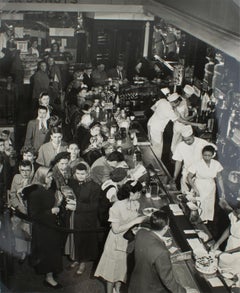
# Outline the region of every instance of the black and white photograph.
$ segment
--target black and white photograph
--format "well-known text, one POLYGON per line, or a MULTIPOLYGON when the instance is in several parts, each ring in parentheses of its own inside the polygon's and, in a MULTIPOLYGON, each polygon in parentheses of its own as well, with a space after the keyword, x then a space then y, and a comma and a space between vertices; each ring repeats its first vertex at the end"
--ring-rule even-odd
POLYGON ((0 293, 41 293, 50 292, 75 293, 240 293, 240 0, 0 0, 0 293))

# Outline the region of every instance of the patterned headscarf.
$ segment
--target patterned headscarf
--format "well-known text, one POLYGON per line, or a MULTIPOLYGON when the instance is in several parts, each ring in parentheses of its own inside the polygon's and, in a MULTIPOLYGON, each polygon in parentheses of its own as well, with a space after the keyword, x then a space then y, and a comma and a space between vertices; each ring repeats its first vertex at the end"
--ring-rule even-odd
POLYGON ((35 174, 33 179, 32 184, 38 184, 44 186, 46 182, 45 181, 47 175, 51 170, 51 168, 42 166, 40 166, 37 170, 35 174))

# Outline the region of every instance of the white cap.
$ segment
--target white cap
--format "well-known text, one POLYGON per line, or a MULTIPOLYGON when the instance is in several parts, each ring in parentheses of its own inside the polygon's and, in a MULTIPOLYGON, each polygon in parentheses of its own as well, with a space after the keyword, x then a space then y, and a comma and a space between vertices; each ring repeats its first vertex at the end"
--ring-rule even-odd
POLYGON ((174 93, 170 95, 167 97, 167 99, 169 102, 173 102, 177 100, 179 98, 179 94, 178 93, 174 93))
POLYGON ((165 96, 167 96, 171 93, 170 92, 169 88, 165 87, 167 88, 162 88, 161 91, 165 96))
POLYGON ((193 87, 189 85, 185 85, 184 89, 183 90, 187 95, 192 96, 190 95, 194 94, 194 88, 193 87))
POLYGON ((190 136, 193 135, 193 130, 191 126, 189 125, 185 125, 187 126, 184 126, 181 132, 182 137, 186 137, 185 138, 190 136))

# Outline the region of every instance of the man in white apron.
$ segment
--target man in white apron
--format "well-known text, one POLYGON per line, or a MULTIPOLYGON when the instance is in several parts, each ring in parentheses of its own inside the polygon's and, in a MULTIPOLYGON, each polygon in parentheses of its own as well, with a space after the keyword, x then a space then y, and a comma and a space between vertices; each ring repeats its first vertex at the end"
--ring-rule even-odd
POLYGON ((191 165, 200 160, 201 160, 202 156, 202 150, 204 146, 209 145, 209 142, 203 139, 194 136, 193 133, 192 126, 188 125, 183 128, 182 133, 182 141, 178 144, 174 153, 172 159, 175 160, 175 168, 173 178, 174 181, 176 181, 181 170, 182 168, 181 187, 181 191, 183 194, 187 194, 189 192, 188 181, 187 182, 188 169, 191 165))

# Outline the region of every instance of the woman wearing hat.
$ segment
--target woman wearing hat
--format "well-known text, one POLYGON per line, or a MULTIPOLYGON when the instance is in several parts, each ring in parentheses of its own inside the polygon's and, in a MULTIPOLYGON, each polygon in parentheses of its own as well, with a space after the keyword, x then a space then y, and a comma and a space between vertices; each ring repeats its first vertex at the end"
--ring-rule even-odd
POLYGON ((62 186, 66 186, 68 183, 68 181, 71 176, 71 171, 69 166, 70 154, 67 150, 56 155, 52 162, 53 170, 53 177, 56 183, 57 189, 60 190, 62 186))
POLYGON ((76 197, 76 209, 74 213, 74 221, 73 225, 74 229, 81 230, 88 230, 92 232, 86 232, 82 231, 78 233, 74 233, 74 241, 75 251, 74 255, 75 259, 71 266, 73 268, 77 267, 76 275, 81 275, 85 270, 86 266, 86 262, 93 261, 97 260, 98 254, 98 236, 96 231, 97 227, 98 219, 98 209, 100 193, 100 186, 94 182, 89 178, 89 171, 88 167, 85 163, 81 162, 75 168, 75 172, 73 178, 69 181, 69 185, 72 189, 76 197))
POLYGON ((128 174, 127 173, 126 169, 122 168, 115 168, 110 174, 110 179, 106 180, 102 185, 101 188, 102 192, 100 200, 99 214, 100 222, 102 226, 109 226, 108 218, 109 214, 109 209, 112 205, 112 204, 118 200, 118 196, 117 195, 119 188, 123 185, 128 174))

